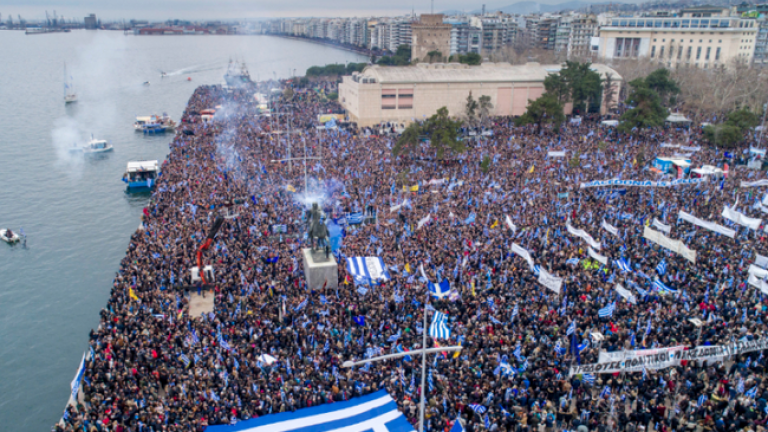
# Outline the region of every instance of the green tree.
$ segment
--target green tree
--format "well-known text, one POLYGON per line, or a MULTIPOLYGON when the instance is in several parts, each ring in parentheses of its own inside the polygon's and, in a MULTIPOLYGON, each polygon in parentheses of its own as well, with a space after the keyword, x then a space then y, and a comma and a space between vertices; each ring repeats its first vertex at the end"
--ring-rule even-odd
POLYGON ((478 100, 479 104, 479 109, 481 121, 485 121, 490 115, 490 112, 493 107, 490 96, 486 95, 482 95, 478 100))
POLYGON ((663 125, 668 115, 667 109, 662 105, 662 101, 658 94, 647 86, 641 77, 628 83, 634 89, 625 103, 633 107, 625 112, 621 117, 622 122, 619 126, 619 130, 626 133, 631 131, 635 128, 640 129, 659 126, 663 125))
POLYGON ((741 132, 745 131, 747 129, 752 128, 760 124, 760 118, 757 114, 746 108, 742 108, 728 114, 726 123, 730 124, 739 128, 741 132))
POLYGON ((443 159, 446 153, 460 154, 466 150, 464 143, 459 138, 459 129, 461 126, 461 122, 453 120, 449 117, 449 113, 447 107, 442 107, 431 117, 426 121, 423 128, 424 132, 429 138, 431 147, 436 153, 438 159, 443 159))
POLYGON ((338 93, 334 92, 331 92, 327 94, 327 98, 331 100, 337 100, 338 98, 338 93))
POLYGON ((442 61, 442 57, 443 57, 441 52, 437 50, 432 50, 434 51, 429 51, 427 54, 427 59, 429 63, 439 62, 442 61))
POLYGON ((556 131, 558 131, 562 122, 565 121, 565 116, 563 113, 563 106, 558 102, 557 98, 553 95, 546 93, 534 101, 530 101, 526 112, 515 120, 516 126, 531 124, 535 124, 539 130, 543 124, 553 124, 556 131))
POLYGON ((609 72, 607 72, 603 84, 603 105, 604 103, 606 113, 610 111, 614 106, 614 99, 616 95, 616 91, 614 79, 612 74, 609 72))
POLYGON ((383 56, 378 60, 378 64, 383 65, 388 65, 401 66, 410 64, 411 54, 411 49, 410 45, 399 45, 393 56, 383 56))
POLYGON ((395 157, 404 154, 408 154, 415 150, 418 147, 421 134, 421 126, 416 122, 412 122, 402 133, 393 147, 392 152, 395 157))
POLYGON ((487 155, 486 155, 481 162, 480 167, 481 171, 485 174, 489 172, 491 164, 491 158, 487 155))
POLYGON ((735 144, 742 140, 743 136, 743 132, 739 127, 728 123, 715 125, 709 125, 704 128, 704 136, 706 140, 715 145, 720 147, 727 148, 735 147, 735 144))
POLYGON ((559 104, 564 104, 570 101, 570 88, 564 77, 560 72, 556 74, 548 74, 544 81, 544 86, 547 93, 555 97, 559 104))
POLYGON ((559 74, 567 84, 570 92, 570 98, 573 103, 573 111, 586 112, 588 109, 588 103, 592 104, 600 101, 600 96, 602 89, 602 81, 599 74, 591 69, 591 63, 586 62, 582 63, 574 61, 566 61, 565 67, 561 69, 559 74))
POLYGON ((477 53, 468 53, 463 55, 459 55, 458 58, 459 63, 470 65, 480 65, 482 61, 482 57, 477 53))
POLYGON ((472 97, 472 92, 470 91, 466 101, 465 108, 465 113, 468 118, 470 122, 474 120, 478 108, 478 104, 476 100, 472 97))
POLYGON ((644 82, 646 86, 657 93, 663 102, 668 102, 668 98, 679 93, 680 89, 676 82, 670 78, 670 71, 664 67, 656 70, 645 77, 644 82))

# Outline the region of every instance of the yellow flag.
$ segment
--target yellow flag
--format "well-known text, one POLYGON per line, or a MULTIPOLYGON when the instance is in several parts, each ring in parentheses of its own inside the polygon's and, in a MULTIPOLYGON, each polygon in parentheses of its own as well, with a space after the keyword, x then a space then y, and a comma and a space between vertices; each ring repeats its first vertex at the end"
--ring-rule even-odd
POLYGON ((476 296, 475 287, 475 283, 474 279, 471 283, 472 292, 471 292, 473 296, 476 296))
POLYGON ((535 165, 532 165, 529 170, 528 172, 531 173, 533 173, 535 168, 535 165))
POLYGON ((405 267, 406 272, 411 273, 411 269, 408 262, 407 264, 406 262, 405 267))
POLYGON ((134 300, 136 301, 140 300, 139 299, 134 292, 132 288, 129 287, 129 297, 134 300))
MULTIPOLYGON (((458 350, 454 352, 453 357, 455 359, 459 357, 461 350, 458 350)), ((461 346, 461 342, 460 341, 459 346, 461 346)))
POLYGON ((296 193, 294 192, 296 192, 295 188, 291 185, 288 185, 286 188, 288 191, 296 193))
POLYGON ((417 185, 413 185, 415 186, 411 186, 410 189, 411 192, 418 192, 419 188, 419 186, 417 185))
POLYGON ((408 192, 409 190, 409 188, 408 187, 404 185, 402 189, 404 193, 405 192, 408 192))
POLYGON ((492 229, 499 225, 499 224, 498 220, 494 220, 496 221, 492 224, 490 228, 492 229))

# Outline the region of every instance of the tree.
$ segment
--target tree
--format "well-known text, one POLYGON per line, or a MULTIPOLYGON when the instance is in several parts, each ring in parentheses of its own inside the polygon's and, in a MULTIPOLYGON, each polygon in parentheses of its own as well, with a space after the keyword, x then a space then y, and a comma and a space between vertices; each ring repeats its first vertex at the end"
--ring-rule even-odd
POLYGON ((470 122, 474 120, 478 107, 478 103, 473 97, 470 90, 465 106, 465 113, 468 118, 470 122))
POLYGON ((489 172, 491 164, 491 160, 490 156, 486 155, 481 162, 480 167, 481 171, 485 174, 489 172))
POLYGON ((421 127, 417 122, 413 122, 404 130, 393 147, 392 152, 394 156, 398 156, 402 154, 406 154, 410 153, 418 147, 420 135, 421 135, 421 127))
POLYGON ((449 116, 447 107, 442 107, 431 117, 425 123, 423 129, 426 135, 429 137, 430 145, 436 152, 437 159, 442 159, 446 153, 451 153, 458 154, 463 152, 467 149, 459 137, 459 130, 461 122, 452 120, 449 116))
POLYGON ((480 65, 482 61, 482 57, 477 53, 468 53, 463 55, 459 55, 458 58, 459 63, 470 65, 480 65))
POLYGON ((704 138, 711 143, 724 148, 731 148, 743 138, 743 133, 738 127, 732 124, 724 123, 726 124, 713 125, 709 125, 704 128, 704 138))
POLYGON ((602 90, 602 80, 599 74, 591 69, 591 63, 587 62, 582 63, 574 61, 565 61, 565 67, 560 70, 559 74, 566 83, 570 92, 570 98, 573 103, 573 108, 574 112, 587 112, 589 103, 597 103, 600 99, 600 94, 602 90))
POLYGON ((515 121, 516 126, 531 124, 536 124, 539 130, 544 123, 553 124, 556 131, 559 131, 560 124, 566 119, 563 113, 563 106, 558 102, 557 98, 553 95, 546 93, 537 99, 530 102, 526 111, 522 116, 518 117, 515 121))
POLYGON ((292 87, 288 87, 284 90, 283 95, 286 100, 290 100, 292 99, 294 95, 294 91, 292 87))
POLYGON ((427 54, 427 59, 429 63, 438 62, 442 61, 442 54, 441 52, 437 50, 432 50, 434 51, 429 51, 427 54))
POLYGON ((393 56, 383 56, 378 60, 378 64, 383 65, 388 65, 401 66, 410 64, 411 54, 411 49, 410 45, 399 45, 393 56))
POLYGON ((603 82, 603 102, 605 109, 606 113, 610 111, 614 106, 614 99, 616 95, 616 91, 615 84, 613 78, 613 74, 607 72, 605 78, 603 82))
POLYGON ((760 120, 759 116, 755 113, 746 108, 742 108, 728 114, 726 123, 730 124, 738 128, 742 132, 747 129, 752 128, 760 124, 760 120))
POLYGON ((663 125, 668 115, 668 111, 662 104, 661 99, 657 93, 646 86, 643 79, 637 79, 629 83, 634 89, 625 103, 633 107, 626 111, 621 117, 622 122, 619 126, 619 130, 626 133, 631 131, 636 128, 641 129, 663 125))
POLYGON ((570 99, 570 87, 561 73, 555 74, 548 74, 543 83, 547 93, 555 97, 559 104, 566 104, 570 99))
POLYGON ((485 121, 489 117, 491 109, 493 109, 493 105, 491 102, 491 98, 487 95, 483 95, 478 98, 481 121, 485 121))
POLYGON ((670 78, 670 71, 665 68, 661 68, 654 71, 647 76, 646 76, 644 80, 647 87, 655 91, 664 102, 668 101, 668 96, 670 97, 679 93, 680 89, 675 81, 670 78))

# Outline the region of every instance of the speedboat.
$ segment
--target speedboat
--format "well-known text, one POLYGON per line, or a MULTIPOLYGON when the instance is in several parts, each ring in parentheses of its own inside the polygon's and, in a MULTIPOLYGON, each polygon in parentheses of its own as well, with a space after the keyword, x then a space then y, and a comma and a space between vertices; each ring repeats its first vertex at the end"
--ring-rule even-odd
POLYGON ((138 191, 151 189, 155 186, 157 177, 159 176, 158 165, 158 160, 146 160, 144 161, 134 161, 128 162, 126 171, 123 176, 122 181, 127 184, 128 191, 138 191))
POLYGON ((92 138, 86 146, 82 148, 83 154, 92 154, 109 152, 113 150, 113 146, 106 140, 97 140, 92 138))
POLYGON ((12 244, 20 241, 22 239, 21 238, 17 233, 13 232, 9 229, 0 229, 0 240, 4 241, 7 243, 12 244))

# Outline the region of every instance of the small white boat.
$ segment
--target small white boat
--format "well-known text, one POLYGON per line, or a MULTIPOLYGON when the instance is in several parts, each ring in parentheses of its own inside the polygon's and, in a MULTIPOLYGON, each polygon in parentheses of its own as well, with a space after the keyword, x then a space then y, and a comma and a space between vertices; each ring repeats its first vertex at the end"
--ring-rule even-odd
POLYGON ((146 160, 144 161, 134 161, 128 162, 126 171, 123 176, 122 181, 126 183, 129 191, 136 191, 150 189, 154 188, 158 175, 159 177, 158 160, 146 160))
POLYGON ((109 152, 113 150, 113 146, 106 140, 98 140, 91 137, 91 139, 86 146, 79 147, 75 145, 69 150, 71 154, 72 153, 93 154, 109 152))
POLYGON ((162 116, 153 115, 149 116, 137 116, 134 125, 134 127, 137 132, 152 133, 161 133, 174 130, 176 127, 176 122, 171 119, 165 112, 162 116))
POLYGON ((0 240, 4 241, 7 243, 12 244, 20 241, 21 237, 16 233, 9 229, 0 229, 0 240))

